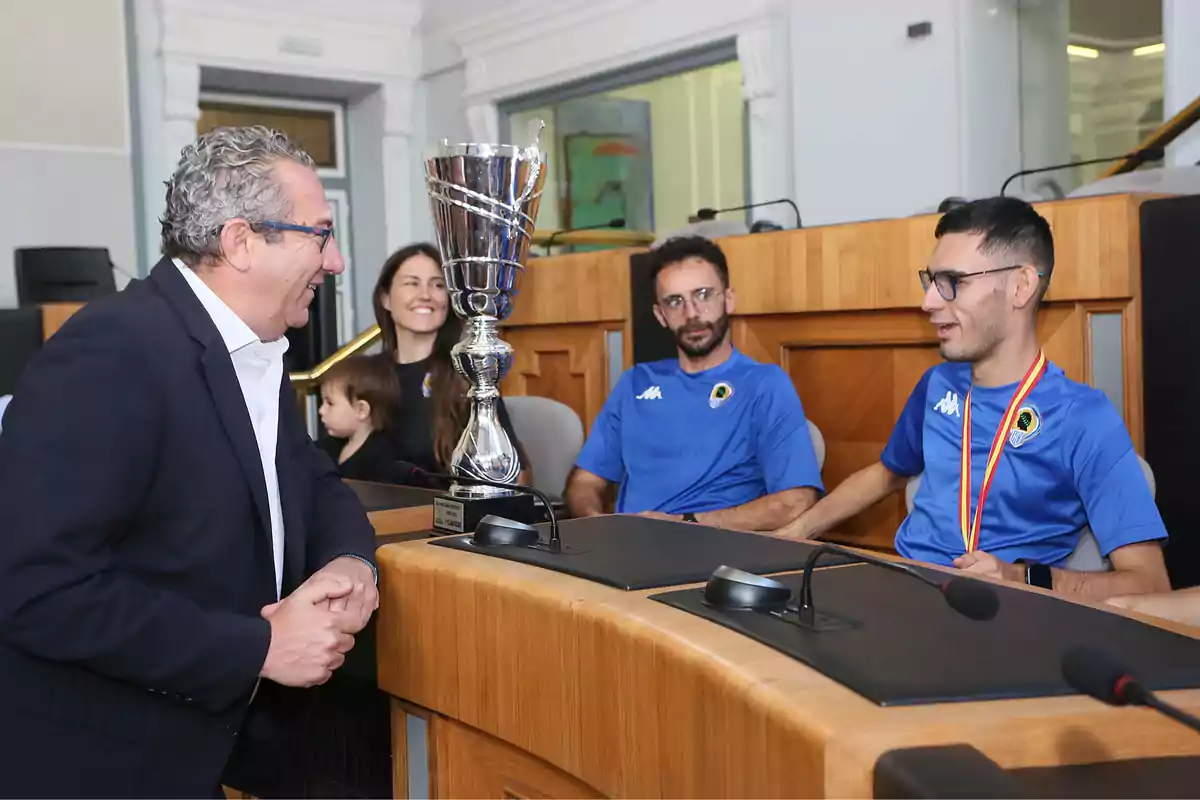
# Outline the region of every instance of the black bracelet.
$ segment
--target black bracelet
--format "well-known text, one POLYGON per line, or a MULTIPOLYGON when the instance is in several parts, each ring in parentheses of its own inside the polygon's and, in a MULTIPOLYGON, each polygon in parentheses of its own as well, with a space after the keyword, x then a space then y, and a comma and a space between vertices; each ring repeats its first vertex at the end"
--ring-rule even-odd
POLYGON ((682 521, 690 523, 698 523, 698 519, 694 513, 689 512, 682 515, 682 521))

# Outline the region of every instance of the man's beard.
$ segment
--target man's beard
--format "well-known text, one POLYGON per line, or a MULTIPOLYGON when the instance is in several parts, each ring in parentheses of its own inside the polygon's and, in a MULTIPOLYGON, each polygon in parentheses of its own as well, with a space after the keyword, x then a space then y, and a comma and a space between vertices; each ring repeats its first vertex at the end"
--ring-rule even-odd
POLYGON ((946 342, 939 346, 939 353, 946 361, 964 363, 976 363, 984 360, 991 356, 997 349, 1002 337, 994 324, 988 324, 982 329, 976 342, 972 345, 968 345, 960 339, 956 350, 947 351, 946 342))
POLYGON ((725 340, 729 326, 729 317, 728 313, 723 313, 715 322, 701 322, 689 323, 674 331, 677 347, 690 358, 702 358, 708 356, 725 340), (699 331, 709 331, 711 335, 697 344, 693 344, 685 338, 687 334, 699 331))

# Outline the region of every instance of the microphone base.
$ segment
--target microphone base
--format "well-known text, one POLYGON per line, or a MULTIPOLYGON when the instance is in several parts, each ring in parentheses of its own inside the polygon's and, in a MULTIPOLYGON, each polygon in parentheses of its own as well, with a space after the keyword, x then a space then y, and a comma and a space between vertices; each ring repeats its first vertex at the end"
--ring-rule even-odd
POLYGON ((859 629, 862 623, 854 620, 814 610, 806 613, 802 612, 795 606, 789 606, 782 611, 770 613, 782 621, 811 632, 828 632, 859 629))
POLYGON ((491 515, 502 517, 531 525, 539 521, 534 497, 528 494, 508 493, 487 497, 472 497, 457 495, 452 492, 434 497, 433 510, 433 530, 440 535, 472 533, 484 517, 491 515))

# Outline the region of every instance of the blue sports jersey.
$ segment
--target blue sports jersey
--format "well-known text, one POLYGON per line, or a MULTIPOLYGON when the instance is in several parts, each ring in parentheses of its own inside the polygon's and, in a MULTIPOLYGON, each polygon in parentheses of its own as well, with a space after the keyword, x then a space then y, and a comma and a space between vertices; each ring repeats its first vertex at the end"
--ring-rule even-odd
POLYGON ((577 466, 620 486, 616 511, 629 514, 650 510, 671 514, 696 513, 738 506, 768 494, 799 487, 823 488, 803 409, 792 382, 778 366, 758 363, 735 350, 727 361, 701 373, 687 374, 675 359, 640 364, 623 374, 598 416, 577 461, 577 466))
MULTIPOLYGON (((1131 543, 1164 539, 1167 535, 1124 423, 1114 407, 1099 390, 1069 380, 1059 367, 1048 363, 1044 375, 1022 404, 1012 434, 1004 446, 985 502, 977 548, 1012 564, 1022 558, 1046 565, 1060 565, 1074 551, 1081 528, 1090 526, 1104 554, 1131 543)), ((963 403, 971 383, 971 366, 964 363, 944 363, 927 371, 914 389, 881 457, 883 465, 897 475, 912 476, 924 472, 911 512, 896 532, 896 549, 907 558, 947 565, 965 552, 960 522, 960 483, 963 403)), ((1000 387, 974 387, 971 397, 971 516, 976 513, 980 488, 996 430, 1016 390, 1016 384, 1000 387)))

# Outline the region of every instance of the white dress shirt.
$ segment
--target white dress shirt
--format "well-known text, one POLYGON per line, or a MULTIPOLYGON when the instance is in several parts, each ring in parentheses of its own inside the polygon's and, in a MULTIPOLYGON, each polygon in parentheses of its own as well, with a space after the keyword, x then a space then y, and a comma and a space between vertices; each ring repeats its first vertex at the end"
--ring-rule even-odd
POLYGON ((277 596, 281 593, 284 540, 284 532, 276 461, 281 383, 283 379, 283 358, 289 344, 286 336, 271 342, 261 341, 248 325, 197 276, 195 272, 179 260, 173 259, 176 265, 215 324, 229 352, 246 405, 257 444, 265 481, 270 515, 272 545, 277 596))

